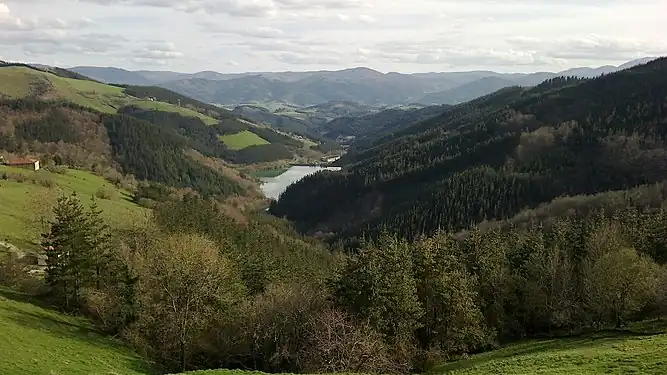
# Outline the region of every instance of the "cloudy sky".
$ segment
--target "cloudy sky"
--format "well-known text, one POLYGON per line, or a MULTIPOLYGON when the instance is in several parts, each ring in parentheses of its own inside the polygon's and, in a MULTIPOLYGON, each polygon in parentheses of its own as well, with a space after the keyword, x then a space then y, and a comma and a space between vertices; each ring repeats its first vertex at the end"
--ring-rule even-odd
POLYGON ((0 60, 35 62, 67 67, 77 65, 114 66, 131 69, 172 70, 187 72, 210 70, 223 72, 333 69, 366 66, 382 71, 417 72, 486 69, 507 72, 554 71, 580 66, 616 65, 638 57, 667 55, 667 41, 664 37, 664 18, 667 13, 667 0, 459 0, 455 1, 441 0, 0 0, 0 60))

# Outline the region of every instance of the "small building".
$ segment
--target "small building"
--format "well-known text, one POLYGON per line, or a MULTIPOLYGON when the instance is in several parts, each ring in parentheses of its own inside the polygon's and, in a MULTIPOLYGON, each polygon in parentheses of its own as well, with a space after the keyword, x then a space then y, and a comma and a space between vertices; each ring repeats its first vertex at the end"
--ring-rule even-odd
POLYGON ((27 169, 30 169, 36 171, 40 169, 40 164, 39 160, 28 158, 23 158, 19 159, 14 159, 4 162, 5 165, 15 167, 27 169))

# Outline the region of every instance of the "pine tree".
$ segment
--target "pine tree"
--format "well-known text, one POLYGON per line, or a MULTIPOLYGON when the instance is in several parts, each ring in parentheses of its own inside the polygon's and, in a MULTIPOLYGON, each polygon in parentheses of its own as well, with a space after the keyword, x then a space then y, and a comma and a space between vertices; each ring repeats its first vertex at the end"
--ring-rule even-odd
POLYGON ((71 196, 59 198, 54 209, 55 220, 51 224, 49 232, 44 234, 42 244, 47 254, 47 282, 52 288, 54 296, 59 299, 67 309, 77 308, 80 304, 83 289, 89 287, 100 289, 103 283, 114 283, 118 281, 114 271, 118 263, 110 250, 110 237, 109 228, 101 217, 101 212, 93 200, 89 213, 85 211, 75 194, 71 196))
POLYGON ((51 286, 54 296, 60 300, 68 310, 78 304, 81 290, 85 284, 86 255, 89 251, 89 243, 87 237, 87 230, 88 220, 84 210, 76 196, 72 195, 68 197, 60 197, 54 209, 55 218, 48 233, 43 234, 42 245, 47 254, 47 264, 46 281, 51 286))

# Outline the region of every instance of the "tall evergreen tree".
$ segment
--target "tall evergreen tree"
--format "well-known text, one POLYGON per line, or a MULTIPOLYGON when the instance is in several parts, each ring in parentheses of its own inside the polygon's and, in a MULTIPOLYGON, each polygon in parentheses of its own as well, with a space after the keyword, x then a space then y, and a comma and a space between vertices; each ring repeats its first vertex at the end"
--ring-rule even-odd
POLYGON ((52 288, 54 296, 68 309, 80 307, 83 289, 89 287, 101 288, 103 282, 115 282, 116 277, 113 265, 117 263, 110 250, 110 238, 109 228, 101 217, 101 212, 94 201, 89 212, 86 212, 75 194, 71 196, 59 198, 54 209, 55 218, 50 227, 49 231, 43 235, 42 245, 47 254, 47 282, 52 288))
POLYGON ((47 264, 46 281, 51 286, 54 296, 62 302, 66 308, 73 308, 79 303, 80 293, 86 282, 85 270, 87 261, 86 257, 89 252, 89 242, 87 236, 87 228, 88 222, 86 214, 76 195, 60 197, 54 209, 55 218, 51 225, 49 232, 43 234, 42 246, 47 251, 47 264))

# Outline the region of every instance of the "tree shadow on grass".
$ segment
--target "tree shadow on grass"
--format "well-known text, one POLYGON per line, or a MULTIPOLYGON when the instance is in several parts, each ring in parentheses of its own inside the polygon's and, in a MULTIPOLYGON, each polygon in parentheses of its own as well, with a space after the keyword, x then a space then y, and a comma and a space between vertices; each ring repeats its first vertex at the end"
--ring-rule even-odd
POLYGON ((481 366, 487 363, 504 360, 513 357, 526 356, 546 352, 555 352, 576 349, 582 349, 621 342, 630 337, 651 336, 665 334, 665 324, 661 319, 634 324, 626 329, 618 330, 607 330, 563 338, 536 340, 512 344, 497 350, 479 354, 463 360, 446 363, 434 369, 428 373, 446 373, 451 371, 467 369, 481 366))
POLYGON ((37 306, 43 309, 57 312, 61 312, 56 307, 50 304, 46 301, 32 295, 0 287, 0 300, 5 299, 17 302, 25 303, 37 306))
POLYGON ((59 312, 54 308, 42 301, 37 300, 27 295, 6 290, 0 288, 0 299, 5 299, 38 307, 39 309, 29 307, 25 305, 9 304, 1 307, 2 313, 6 319, 21 327, 31 330, 37 330, 56 339, 65 339, 74 340, 95 349, 116 352, 119 359, 123 357, 123 366, 136 372, 148 374, 155 374, 159 372, 118 341, 106 336, 101 332, 95 329, 93 325, 84 318, 70 316, 59 312))

